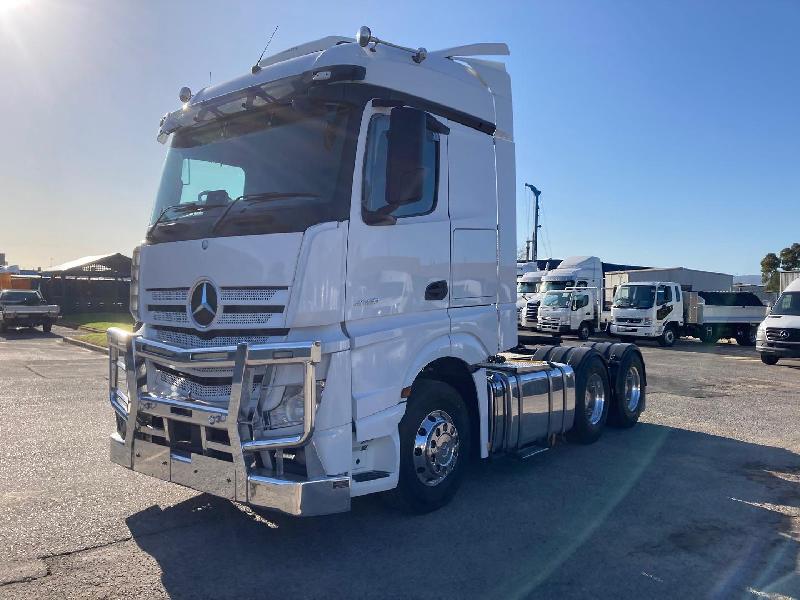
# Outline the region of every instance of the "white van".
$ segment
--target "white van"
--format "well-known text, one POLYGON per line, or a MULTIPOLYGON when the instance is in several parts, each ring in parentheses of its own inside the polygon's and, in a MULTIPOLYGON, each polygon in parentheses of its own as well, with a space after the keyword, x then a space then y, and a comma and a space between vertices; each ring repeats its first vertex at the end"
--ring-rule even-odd
POLYGON ((762 360, 765 364, 772 365, 777 364, 780 358, 800 358, 800 278, 790 283, 782 293, 762 323, 758 326, 756 346, 762 360))

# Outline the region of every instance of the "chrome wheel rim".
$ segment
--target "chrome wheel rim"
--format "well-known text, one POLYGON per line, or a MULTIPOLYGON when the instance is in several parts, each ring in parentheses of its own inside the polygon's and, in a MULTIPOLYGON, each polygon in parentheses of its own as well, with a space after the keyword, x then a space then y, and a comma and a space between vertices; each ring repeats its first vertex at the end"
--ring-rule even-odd
POLYGON ((635 412, 639 403, 641 395, 641 378, 638 370, 635 366, 630 366, 626 374, 625 383, 625 393, 624 398, 627 409, 631 412, 635 412))
POLYGON ((418 478, 425 486, 436 486, 446 479, 454 470, 458 462, 460 441, 458 431, 450 415, 441 410, 436 410, 429 413, 422 421, 418 427, 415 439, 413 451, 414 466, 418 478))
POLYGON ((587 380, 585 391, 585 410, 587 419, 591 425, 597 425, 600 421, 603 413, 605 402, 605 391, 601 376, 597 373, 592 373, 587 380))

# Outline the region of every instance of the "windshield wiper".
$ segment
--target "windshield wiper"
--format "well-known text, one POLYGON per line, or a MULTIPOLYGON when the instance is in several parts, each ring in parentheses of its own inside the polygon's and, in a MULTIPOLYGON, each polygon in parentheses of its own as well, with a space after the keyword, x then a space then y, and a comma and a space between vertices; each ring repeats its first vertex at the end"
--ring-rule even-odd
POLYGON ((147 232, 146 237, 150 237, 157 226, 163 222, 175 221, 171 219, 168 221, 162 221, 169 211, 175 211, 177 216, 185 213, 198 212, 202 212, 214 208, 219 208, 222 206, 218 204, 208 204, 197 202, 191 202, 187 203, 181 203, 169 206, 164 209, 150 227, 147 232))
POLYGON ((218 227, 225 219, 233 207, 241 201, 247 202, 254 201, 270 201, 280 199, 295 197, 320 197, 316 194, 305 192, 261 192, 257 193, 244 194, 236 198, 227 206, 223 212, 214 223, 211 228, 211 233, 215 233, 218 227))

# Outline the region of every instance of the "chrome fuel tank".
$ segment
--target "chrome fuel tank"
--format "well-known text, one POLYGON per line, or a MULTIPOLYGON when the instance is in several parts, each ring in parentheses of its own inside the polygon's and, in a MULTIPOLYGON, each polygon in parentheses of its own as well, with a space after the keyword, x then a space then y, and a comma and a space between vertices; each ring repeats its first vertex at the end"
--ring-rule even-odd
POLYGON ((545 442, 551 435, 564 433, 572 427, 575 408, 575 376, 572 368, 565 364, 515 359, 501 363, 488 363, 479 365, 486 369, 489 392, 489 453, 518 451, 537 442, 545 442))

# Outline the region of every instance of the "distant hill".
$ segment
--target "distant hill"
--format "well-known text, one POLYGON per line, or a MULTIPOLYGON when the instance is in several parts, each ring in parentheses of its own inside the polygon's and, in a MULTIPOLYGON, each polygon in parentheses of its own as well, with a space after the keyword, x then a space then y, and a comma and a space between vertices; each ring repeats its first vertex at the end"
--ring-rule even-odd
POLYGON ((749 285, 761 285, 762 281, 760 273, 759 275, 734 275, 734 283, 741 283, 749 285))

